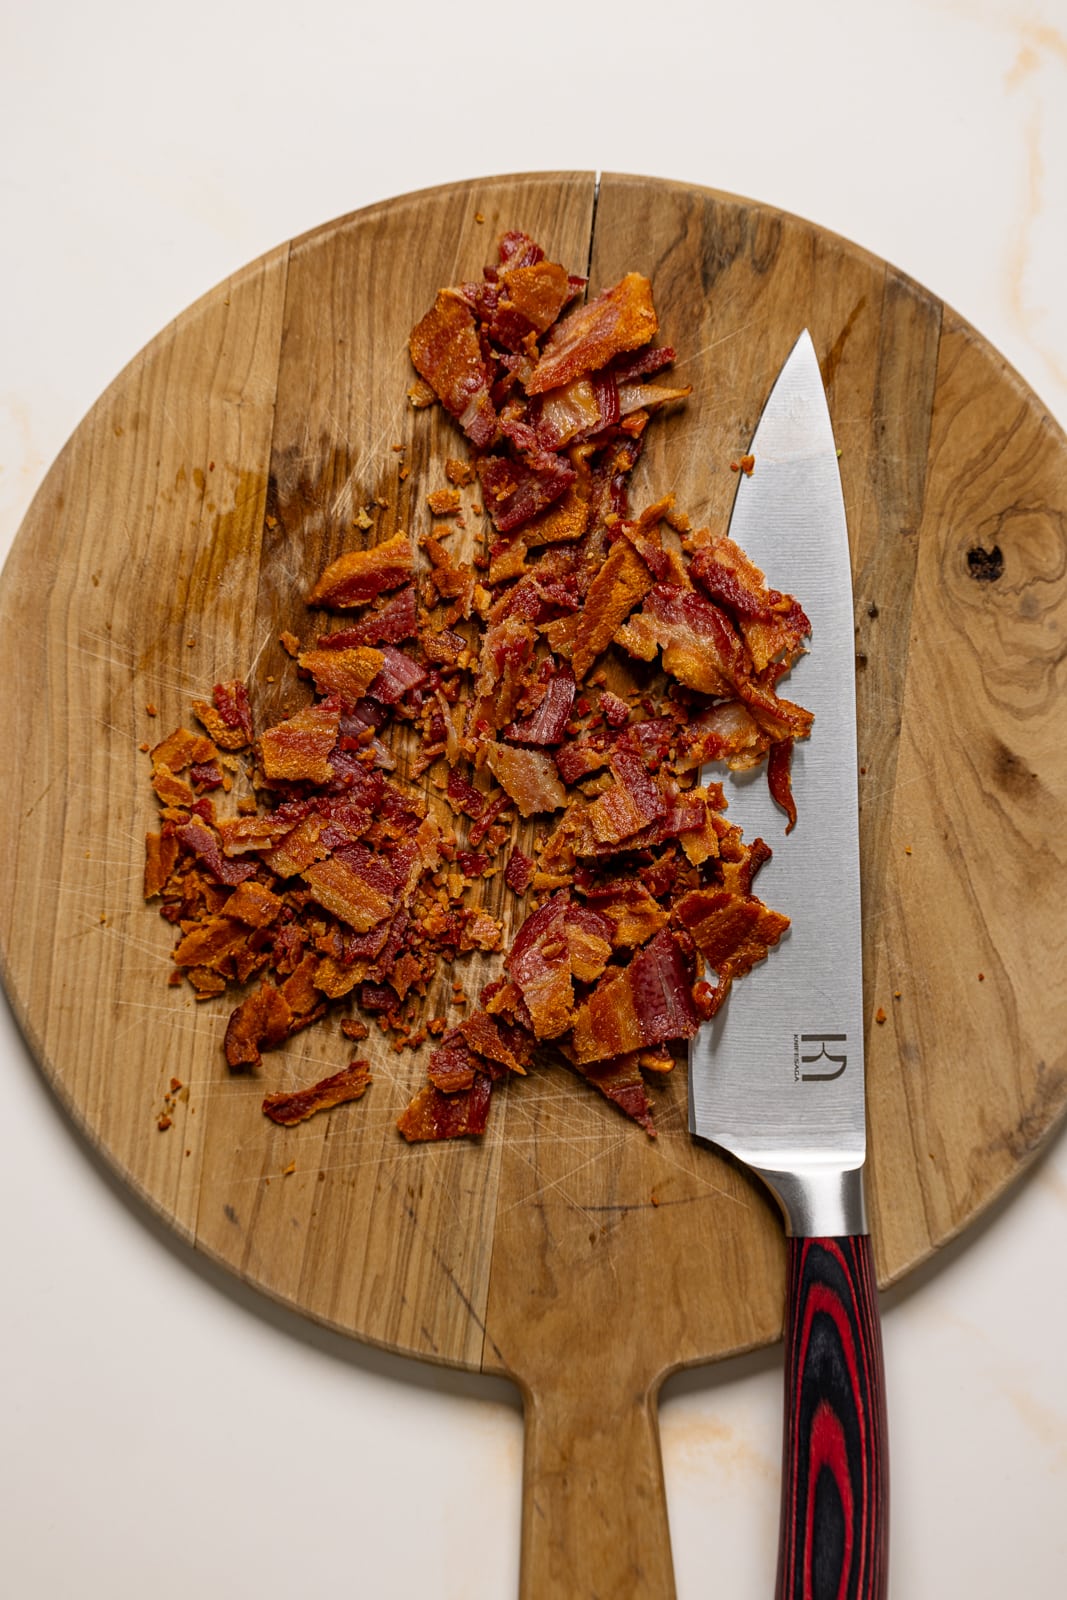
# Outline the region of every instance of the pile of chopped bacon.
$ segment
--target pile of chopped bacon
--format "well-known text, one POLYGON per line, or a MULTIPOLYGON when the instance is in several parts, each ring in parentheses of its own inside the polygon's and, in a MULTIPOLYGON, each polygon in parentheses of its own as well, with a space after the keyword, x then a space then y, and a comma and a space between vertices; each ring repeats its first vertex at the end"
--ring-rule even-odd
MULTIPOLYGON (((789 924, 753 894, 753 876, 771 851, 727 822, 722 785, 698 782, 707 761, 746 767, 767 759, 771 791, 793 825, 789 772, 792 743, 810 732, 811 715, 777 693, 810 628, 797 601, 773 589, 728 536, 692 529, 668 497, 631 517, 627 488, 651 415, 690 392, 646 381, 674 361, 671 348, 651 344, 658 327, 648 280, 636 273, 569 312, 584 286, 522 233, 507 233, 481 282, 443 289, 410 336, 417 406, 437 398, 469 439, 471 460, 446 462, 447 484, 427 495, 434 526, 414 543, 405 533, 338 557, 311 588, 309 606, 356 615, 307 645, 285 640, 315 695, 306 707, 255 737, 244 686, 226 683, 194 708, 206 733, 177 732, 152 751, 153 783, 163 808, 160 832, 149 836, 145 890, 181 932, 173 958, 202 998, 257 980, 230 1015, 224 1046, 231 1069, 246 1070, 336 1002, 354 1003, 403 1041, 425 1040, 417 1011, 442 958, 502 947, 502 924, 466 897, 496 874, 528 911, 478 1009, 453 1025, 434 1017, 428 1080, 398 1119, 407 1140, 435 1140, 484 1132, 494 1084, 529 1071, 548 1046, 652 1135, 648 1081, 673 1066, 672 1045, 690 1039, 789 924), (228 819, 215 815, 212 792, 231 787, 240 752, 250 755, 257 794, 228 819)), ((288 1121, 363 1093, 369 1078, 363 1062, 294 1097, 268 1097, 267 1114, 288 1121)))

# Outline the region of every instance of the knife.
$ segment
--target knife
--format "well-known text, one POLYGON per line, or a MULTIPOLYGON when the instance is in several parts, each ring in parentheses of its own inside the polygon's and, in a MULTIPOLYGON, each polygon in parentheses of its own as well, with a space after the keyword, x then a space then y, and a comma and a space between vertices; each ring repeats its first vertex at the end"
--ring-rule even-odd
POLYGON ((774 381, 750 447, 754 470, 739 479, 729 535, 778 589, 798 596, 811 623, 810 650, 793 666, 788 694, 815 713, 812 734, 793 748, 793 787, 799 819, 788 839, 763 774, 740 773, 730 789, 730 816, 750 839, 778 840, 757 881, 760 898, 792 919, 777 949, 739 985, 689 1049, 690 1131, 741 1160, 767 1184, 782 1209, 789 1242, 785 1334, 786 1392, 777 1600, 880 1600, 886 1593, 888 1479, 883 1367, 876 1284, 864 1202, 865 1116, 853 597, 847 527, 835 443, 815 349, 805 330, 774 381))

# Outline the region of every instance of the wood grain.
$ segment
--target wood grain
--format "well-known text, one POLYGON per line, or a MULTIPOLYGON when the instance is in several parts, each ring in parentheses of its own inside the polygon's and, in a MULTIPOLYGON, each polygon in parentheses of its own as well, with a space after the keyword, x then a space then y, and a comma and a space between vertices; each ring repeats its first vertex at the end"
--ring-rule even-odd
MULTIPOLYGON (((856 579, 873 1239, 880 1283, 894 1281, 964 1227, 1027 1165, 1067 1103, 1065 932, 1067 762, 1058 715, 1067 677, 1067 449, 1040 403, 970 326, 888 264, 808 223, 745 200, 654 180, 575 173, 486 180, 413 195, 343 218, 254 262, 166 328, 104 394, 54 464, 26 519, 0 583, 0 739, 14 760, 0 833, 9 886, 0 908, 0 962, 12 1003, 44 1073, 87 1136, 148 1206, 236 1275, 323 1323, 410 1355, 513 1376, 527 1399, 526 1593, 672 1592, 655 1423, 655 1396, 666 1372, 772 1341, 782 1332, 786 1251, 772 1206, 746 1174, 688 1138, 682 1074, 658 1091, 654 1144, 560 1068, 509 1086, 480 1145, 407 1148, 393 1126, 425 1063, 371 1041, 375 1082, 362 1102, 286 1131, 260 1117, 262 1090, 295 1087, 340 1067, 350 1055, 334 1024, 308 1031, 252 1081, 226 1077, 220 1046, 226 1007, 167 987, 169 930, 140 900, 143 834, 155 815, 139 744, 168 732, 218 677, 247 676, 260 720, 305 695, 276 637, 307 629, 303 596, 325 561, 344 548, 426 526, 425 500, 457 438, 440 415, 410 409, 406 334, 439 285, 477 274, 503 228, 524 227, 598 290, 630 269, 647 272, 690 402, 653 430, 634 482, 637 504, 670 489, 696 522, 724 523, 736 482, 728 464, 746 447, 774 373, 804 325, 819 352, 839 446, 856 579), (165 1135, 155 1122, 172 1075, 189 1089, 165 1135)), ((462 974, 471 994, 493 969, 488 960, 462 974)))

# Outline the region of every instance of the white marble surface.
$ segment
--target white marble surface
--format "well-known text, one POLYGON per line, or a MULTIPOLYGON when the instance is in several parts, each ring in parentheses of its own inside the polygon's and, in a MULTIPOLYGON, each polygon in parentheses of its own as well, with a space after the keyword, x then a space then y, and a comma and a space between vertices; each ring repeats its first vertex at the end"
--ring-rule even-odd
MULTIPOLYGON (((900 265, 974 321, 1067 424, 1067 15, 1062 0, 925 0, 616 4, 461 7, 454 23, 442 5, 195 0, 177 8, 98 0, 91 5, 0 6, 0 553, 6 552, 46 467, 99 392, 160 326, 229 271, 303 229, 386 195, 492 171, 594 168, 669 176, 756 197, 819 221, 900 265)), ((509 1388, 390 1359, 317 1332, 231 1284, 155 1231, 85 1154, 37 1074, 5 1006, 0 1012, 4 1145, 0 1183, 5 1283, 0 1372, 0 1589, 18 1600, 121 1600, 346 1594, 389 1600, 498 1600, 516 1592, 522 1419, 509 1388)), ((1067 1294, 1067 1138, 1060 1137, 996 1213, 885 1301, 893 1458, 892 1593, 902 1600, 1058 1600, 1067 1590, 1067 1384, 1062 1353, 1067 1294)), ((754 1600, 773 1591, 780 1424, 779 1351, 671 1382, 661 1414, 679 1596, 754 1600)))

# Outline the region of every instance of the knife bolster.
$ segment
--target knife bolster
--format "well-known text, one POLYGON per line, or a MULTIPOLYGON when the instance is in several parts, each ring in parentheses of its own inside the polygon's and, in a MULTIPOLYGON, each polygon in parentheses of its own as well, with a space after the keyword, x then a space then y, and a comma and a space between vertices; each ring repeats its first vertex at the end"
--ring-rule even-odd
POLYGON ((845 1237, 865 1235, 869 1232, 866 1213, 862 1166, 845 1169, 821 1166, 804 1169, 778 1170, 756 1166, 755 1170, 771 1190, 782 1211, 787 1235, 791 1237, 845 1237))

